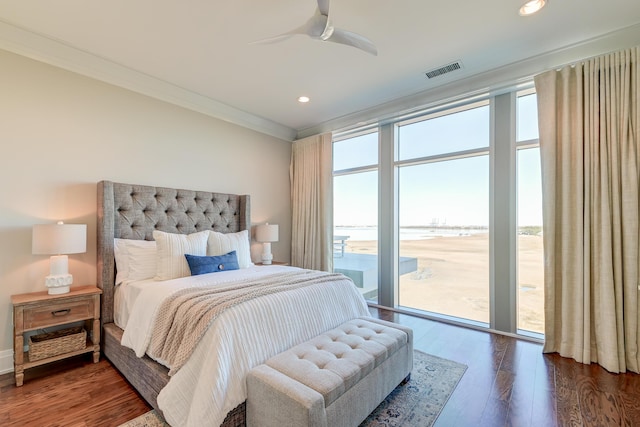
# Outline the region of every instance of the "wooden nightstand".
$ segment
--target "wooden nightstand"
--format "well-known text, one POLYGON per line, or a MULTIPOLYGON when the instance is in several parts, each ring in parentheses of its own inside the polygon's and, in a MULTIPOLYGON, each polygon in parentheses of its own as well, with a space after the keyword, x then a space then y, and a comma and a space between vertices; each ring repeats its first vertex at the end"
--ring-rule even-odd
POLYGON ((102 291, 94 286, 80 286, 71 288, 70 292, 64 294, 50 295, 46 291, 14 295, 10 298, 13 304, 14 326, 14 365, 16 386, 22 386, 24 378, 24 370, 37 366, 77 355, 92 352, 94 364, 99 361, 100 351, 100 295, 102 291), (55 326, 68 324, 84 320, 84 327, 87 331, 87 338, 85 347, 35 361, 29 361, 29 352, 24 352, 24 333, 55 326))
POLYGON ((287 262, 272 261, 272 263, 270 264, 257 263, 256 265, 260 266, 273 265, 278 265, 287 266, 290 264, 287 262))

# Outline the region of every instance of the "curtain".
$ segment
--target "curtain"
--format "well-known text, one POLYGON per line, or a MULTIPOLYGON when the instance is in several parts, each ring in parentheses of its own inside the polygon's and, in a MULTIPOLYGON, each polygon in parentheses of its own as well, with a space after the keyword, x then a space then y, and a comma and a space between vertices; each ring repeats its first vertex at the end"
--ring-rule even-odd
POLYGON ((326 133, 293 142, 290 170, 292 206, 292 235, 291 262, 293 266, 324 271, 333 271, 333 213, 332 168, 332 133, 326 133))
POLYGON ((596 362, 611 372, 639 371, 640 361, 638 356, 639 328, 638 298, 639 228, 640 114, 638 109, 640 74, 638 66, 640 46, 586 60, 581 63, 546 72, 535 77, 538 104, 543 194, 543 219, 545 278, 545 339, 544 352, 554 352, 582 363, 596 362))

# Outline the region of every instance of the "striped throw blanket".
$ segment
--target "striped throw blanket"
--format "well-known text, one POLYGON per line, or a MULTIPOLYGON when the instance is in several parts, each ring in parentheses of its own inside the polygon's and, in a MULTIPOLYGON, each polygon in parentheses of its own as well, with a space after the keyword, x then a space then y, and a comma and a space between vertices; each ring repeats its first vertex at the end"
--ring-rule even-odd
POLYGON ((162 361, 170 368, 169 375, 173 375, 184 365, 211 323, 225 310, 246 301, 262 296, 336 280, 338 278, 344 279, 343 274, 308 270, 301 270, 264 276, 258 279, 233 283, 211 287, 186 288, 174 293, 161 304, 156 317, 148 353, 154 358, 162 361))

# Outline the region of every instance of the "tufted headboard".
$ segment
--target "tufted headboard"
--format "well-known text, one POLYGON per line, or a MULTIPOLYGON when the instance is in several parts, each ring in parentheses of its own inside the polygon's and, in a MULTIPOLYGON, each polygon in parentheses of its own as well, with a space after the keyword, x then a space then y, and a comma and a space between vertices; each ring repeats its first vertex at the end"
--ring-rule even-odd
POLYGON ((98 182, 97 264, 97 286, 102 289, 101 316, 102 324, 113 322, 113 308, 115 275, 114 238, 121 238, 141 240, 153 240, 152 234, 154 230, 183 234, 209 230, 226 233, 250 230, 250 199, 248 195, 238 195, 116 183, 109 181, 98 182))

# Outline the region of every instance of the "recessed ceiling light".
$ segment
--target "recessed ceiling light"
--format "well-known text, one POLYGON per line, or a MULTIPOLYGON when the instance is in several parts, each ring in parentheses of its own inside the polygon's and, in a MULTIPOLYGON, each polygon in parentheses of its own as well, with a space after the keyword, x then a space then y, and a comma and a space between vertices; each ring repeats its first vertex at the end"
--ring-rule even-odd
POLYGON ((303 103, 308 103, 310 100, 310 98, 306 96, 301 96, 298 98, 298 102, 303 103))
POLYGON ((527 16, 533 14, 537 12, 545 6, 547 0, 529 0, 520 8, 519 13, 522 16, 527 16))

